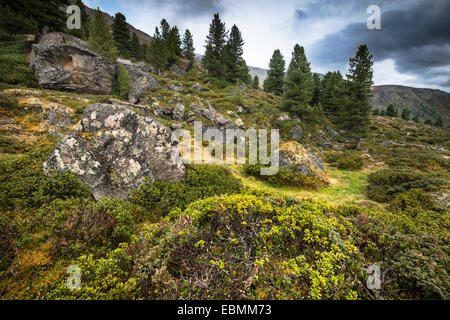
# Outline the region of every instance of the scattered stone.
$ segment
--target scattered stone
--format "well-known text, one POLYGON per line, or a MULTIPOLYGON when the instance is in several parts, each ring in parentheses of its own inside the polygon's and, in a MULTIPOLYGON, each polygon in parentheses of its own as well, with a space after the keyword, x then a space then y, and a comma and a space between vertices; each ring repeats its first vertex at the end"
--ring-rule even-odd
POLYGON ((287 121, 291 120, 291 116, 290 118, 289 114, 282 114, 284 115, 280 115, 277 120, 280 121, 287 121))
POLYGON ((142 95, 146 92, 153 88, 158 86, 158 82, 151 76, 145 72, 135 65, 130 65, 124 64, 128 72, 131 79, 132 84, 131 89, 128 96, 129 101, 134 104, 139 103, 142 95))
POLYGON ((186 75, 187 72, 192 69, 192 62, 189 60, 184 58, 180 58, 178 62, 172 65, 169 69, 169 71, 179 75, 186 75))
POLYGON ((299 142, 300 141, 302 140, 303 136, 303 130, 301 126, 297 126, 292 130, 291 131, 292 135, 292 139, 299 142))
POLYGON ((185 108, 183 104, 179 103, 175 106, 175 107, 172 113, 172 116, 173 120, 178 121, 184 121, 185 108))
POLYGON ((72 91, 81 93, 98 94, 102 94, 106 95, 111 93, 115 77, 115 67, 107 58, 96 54, 90 51, 86 42, 75 37, 62 33, 48 33, 43 36, 38 44, 33 45, 30 57, 30 64, 34 68, 39 85, 47 89, 72 91))
POLYGON ((191 90, 198 92, 202 90, 203 88, 203 86, 197 83, 198 84, 193 85, 192 87, 191 85, 191 90))
POLYGON ((184 86, 181 85, 171 84, 167 86, 169 90, 176 91, 176 92, 180 92, 184 91, 184 86))
POLYGON ((59 128, 66 128, 71 126, 73 113, 71 109, 61 106, 55 106, 51 105, 44 108, 42 118, 43 122, 48 126, 55 126, 59 128))

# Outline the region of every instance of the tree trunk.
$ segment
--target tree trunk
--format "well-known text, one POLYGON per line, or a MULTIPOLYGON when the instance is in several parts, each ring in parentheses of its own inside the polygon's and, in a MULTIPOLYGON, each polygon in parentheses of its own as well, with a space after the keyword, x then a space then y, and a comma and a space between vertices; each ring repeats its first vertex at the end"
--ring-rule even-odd
POLYGON ((361 138, 357 138, 356 145, 356 150, 360 150, 361 146, 361 138))

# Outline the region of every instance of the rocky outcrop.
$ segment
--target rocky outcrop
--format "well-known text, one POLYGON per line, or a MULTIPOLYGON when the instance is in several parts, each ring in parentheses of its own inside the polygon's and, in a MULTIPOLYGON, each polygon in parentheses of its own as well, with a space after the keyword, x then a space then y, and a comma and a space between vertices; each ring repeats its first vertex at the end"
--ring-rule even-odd
POLYGON ((128 96, 128 100, 132 103, 139 103, 141 98, 143 94, 152 88, 158 86, 158 82, 144 70, 147 70, 144 63, 140 64, 127 63, 126 61, 122 60, 118 60, 117 63, 125 66, 131 79, 131 88, 128 96))
POLYGON ((30 62, 35 71, 39 84, 46 89, 74 91, 74 92, 96 94, 110 94, 113 86, 115 75, 115 67, 107 58, 95 54, 88 49, 87 43, 75 37, 61 33, 49 33, 44 35, 38 44, 33 45, 30 62))
POLYGON ((280 167, 288 168, 296 172, 298 172, 307 176, 311 176, 315 177, 320 180, 326 184, 330 183, 329 182, 329 178, 324 169, 324 165, 322 160, 315 155, 309 152, 300 144, 291 140, 290 142, 285 142, 280 144, 279 150, 280 158, 280 167))
POLYGON ((189 71, 192 69, 192 62, 189 60, 184 58, 180 58, 176 63, 171 66, 170 65, 169 71, 179 75, 184 75, 189 71))
POLYGON ((57 144, 56 148, 49 158, 43 164, 44 171, 48 173, 69 171, 73 173, 84 183, 92 187, 93 195, 97 199, 107 196, 116 198, 125 199, 133 189, 137 188, 145 182, 148 177, 152 181, 162 180, 167 181, 179 181, 185 177, 185 168, 179 157, 177 143, 169 130, 158 121, 139 115, 125 106, 109 104, 92 104, 87 106, 79 126, 78 130, 66 136, 57 144))

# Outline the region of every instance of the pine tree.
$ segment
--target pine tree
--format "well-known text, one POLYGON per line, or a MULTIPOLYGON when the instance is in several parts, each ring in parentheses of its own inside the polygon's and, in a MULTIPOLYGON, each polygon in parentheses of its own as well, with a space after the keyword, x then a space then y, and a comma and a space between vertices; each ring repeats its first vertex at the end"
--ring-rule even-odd
POLYGON ((131 52, 130 47, 130 31, 128 25, 126 21, 126 17, 121 13, 116 13, 112 26, 111 26, 113 34, 114 41, 120 55, 124 57, 129 57, 131 52))
POLYGON ((438 127, 443 127, 443 120, 441 116, 439 116, 435 123, 435 126, 438 127))
POLYGON ((411 116, 410 114, 410 110, 408 108, 404 108, 406 109, 403 109, 401 115, 402 119, 407 120, 405 121, 409 121, 411 116))
POLYGON ((70 4, 69 0, 13 0, 0 0, 1 14, 3 16, 1 20, 6 21, 4 16, 4 8, 8 7, 8 13, 13 13, 8 16, 12 18, 9 22, 10 26, 6 26, 7 29, 18 33, 26 33, 36 31, 37 33, 36 41, 39 41, 40 36, 46 31, 53 32, 64 32, 66 29, 66 25, 67 17, 65 11, 61 10, 60 8, 68 6, 70 4), (25 25, 20 24, 25 23, 25 25))
POLYGON ((420 123, 420 120, 416 114, 412 119, 415 123, 420 123))
POLYGON ((396 109, 394 105, 393 104, 389 104, 386 110, 386 115, 390 117, 395 117, 396 115, 396 109))
POLYGON ((209 28, 209 33, 206 40, 206 49, 205 54, 202 60, 202 65, 208 72, 209 76, 214 76, 218 78, 223 78, 225 71, 225 65, 223 59, 223 53, 226 41, 227 33, 224 23, 220 20, 219 13, 215 13, 209 28))
POLYGON ((380 113, 379 109, 375 109, 372 113, 372 115, 377 116, 381 115, 380 114, 380 113))
POLYGON ((432 126, 433 124, 432 120, 428 119, 424 121, 425 126, 426 125, 428 125, 432 126))
POLYGON ((264 82, 264 91, 267 92, 272 93, 276 95, 282 95, 283 91, 285 71, 285 62, 280 50, 276 49, 273 54, 269 64, 269 69, 267 73, 267 77, 264 82))
POLYGON ((182 52, 184 57, 192 62, 194 62, 195 55, 195 51, 193 43, 193 37, 189 29, 187 29, 184 34, 182 41, 182 52))
POLYGON ((368 132, 368 128, 370 121, 370 105, 369 100, 371 96, 371 86, 373 83, 373 66, 372 57, 367 46, 364 44, 359 46, 355 57, 350 58, 350 65, 349 74, 347 74, 348 84, 348 102, 343 110, 342 110, 340 122, 342 129, 346 130, 346 135, 356 139, 356 149, 359 150, 360 146, 361 138, 367 136, 368 132))
POLYGON ((168 40, 169 34, 171 29, 169 23, 165 20, 167 19, 162 19, 160 23, 161 35, 162 39, 166 41, 168 40))
POLYGON ((104 56, 108 58, 112 63, 117 59, 118 51, 115 46, 113 36, 107 24, 101 11, 98 8, 95 13, 90 32, 89 42, 89 46, 92 51, 104 56))
POLYGON ((128 71, 124 65, 120 64, 119 65, 117 71, 116 77, 115 88, 114 88, 117 94, 121 97, 125 99, 127 99, 132 85, 131 79, 129 75, 128 71))
POLYGON ((343 78, 341 73, 339 71, 335 72, 328 72, 323 78, 321 82, 322 91, 320 97, 320 103, 322 104, 325 115, 334 123, 337 123, 339 120, 339 116, 343 108, 346 104, 348 99, 348 92, 346 82, 343 78))
POLYGON ((314 73, 313 76, 314 85, 314 89, 310 105, 315 106, 317 106, 320 102, 320 98, 322 94, 322 85, 320 77, 320 75, 316 73, 314 73))
POLYGON ((140 51, 141 49, 139 40, 136 34, 137 33, 133 33, 129 46, 130 48, 130 55, 132 58, 139 59, 140 55, 140 51))
POLYGON ((169 65, 171 65, 176 62, 181 55, 182 57, 181 42, 178 28, 175 26, 170 29, 170 30, 166 40, 167 50, 168 48, 168 61, 169 65))
POLYGON ((80 8, 81 20, 81 29, 77 29, 67 30, 67 33, 84 40, 88 40, 89 36, 90 20, 90 18, 86 11, 86 7, 85 6, 81 0, 77 0, 75 4, 76 5, 80 8))
POLYGON ((256 74, 253 79, 252 85, 253 89, 257 89, 258 91, 259 87, 259 78, 256 74))
POLYGON ((224 49, 223 58, 225 65, 225 79, 230 82, 234 83, 246 81, 249 70, 243 58, 243 48, 244 42, 242 38, 242 34, 236 25, 233 25, 231 29, 230 35, 226 45, 224 49))
POLYGON ((286 74, 282 106, 284 110, 292 113, 299 114, 302 119, 304 119, 310 116, 310 110, 308 110, 308 106, 312 98, 314 86, 314 83, 309 63, 305 55, 304 48, 296 44, 293 52, 291 61, 286 74))
POLYGON ((159 31, 158 27, 156 27, 154 35, 152 40, 148 48, 146 60, 152 65, 157 68, 159 74, 167 67, 168 63, 168 53, 166 43, 159 31))
POLYGON ((0 9, 1 14, 0 17, 0 31, 2 39, 9 40, 14 39, 14 35, 19 34, 33 33, 37 31, 37 24, 35 20, 31 18, 23 16, 22 14, 12 11, 8 6, 4 7, 2 6, 0 9))

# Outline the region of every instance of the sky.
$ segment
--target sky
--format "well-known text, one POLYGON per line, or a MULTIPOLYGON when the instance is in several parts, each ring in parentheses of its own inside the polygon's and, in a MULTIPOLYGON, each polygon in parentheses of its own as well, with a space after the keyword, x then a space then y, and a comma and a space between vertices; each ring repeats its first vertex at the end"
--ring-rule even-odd
POLYGON ((359 44, 366 43, 373 55, 374 65, 374 81, 376 85, 392 84, 416 87, 440 89, 450 93, 450 20, 447 16, 450 12, 450 0, 183 0, 84 0, 85 4, 93 8, 98 7, 113 16, 117 12, 123 13, 130 24, 152 36, 161 19, 165 18, 172 25, 177 25, 183 34, 186 28, 193 34, 196 53, 203 54, 205 41, 213 14, 218 11, 221 18, 226 24, 228 30, 235 23, 241 31, 245 42, 244 55, 247 64, 255 67, 266 68, 275 49, 280 49, 288 64, 295 43, 302 45, 311 64, 312 71, 322 73, 338 70, 345 75, 348 70, 348 59, 355 54, 359 44), (372 14, 367 12, 369 5, 377 5, 381 10, 381 29, 370 30, 367 26, 367 20, 372 14))

